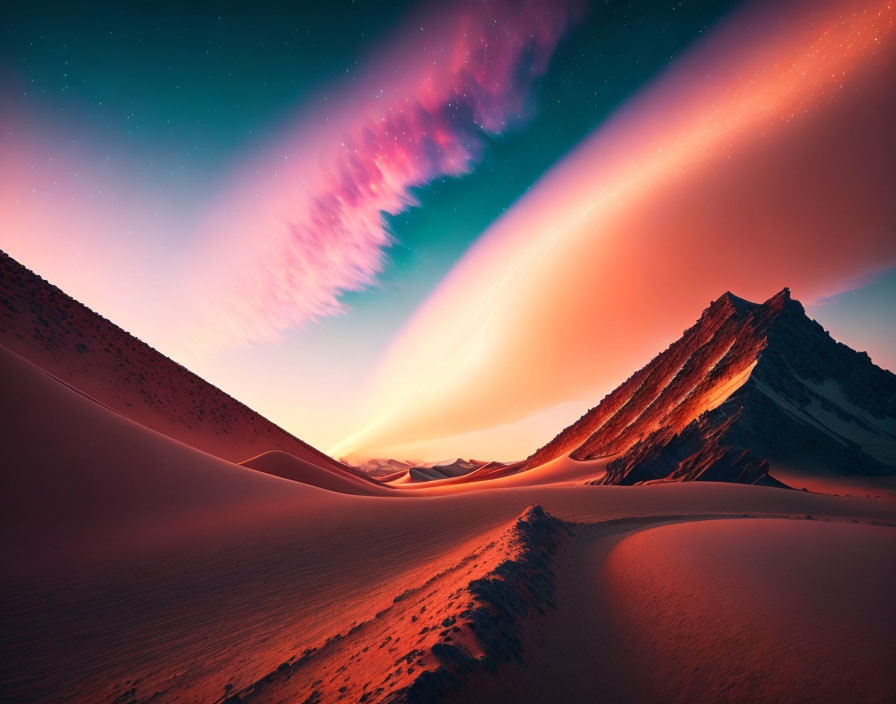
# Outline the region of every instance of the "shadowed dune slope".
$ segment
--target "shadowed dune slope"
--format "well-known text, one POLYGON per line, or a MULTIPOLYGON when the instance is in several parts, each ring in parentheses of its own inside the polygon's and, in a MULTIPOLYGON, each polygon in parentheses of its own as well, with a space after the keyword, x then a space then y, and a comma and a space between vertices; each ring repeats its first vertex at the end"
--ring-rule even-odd
POLYGON ((390 489, 337 468, 331 470, 323 469, 318 465, 283 451, 273 450, 239 463, 243 466, 264 473, 342 493, 365 495, 386 495, 390 493, 390 489))
MULTIPOLYGON (((100 549, 110 543, 129 540, 154 530, 166 531, 183 522, 198 522, 208 516, 226 517, 229 511, 312 499, 326 492, 231 464, 150 430, 102 406, 67 386, 0 346, 0 376, 3 388, 0 405, 4 471, 2 477, 7 505, 2 515, 8 560, 25 563, 57 554, 100 549)), ((326 469, 309 466, 309 471, 328 476, 326 469)))

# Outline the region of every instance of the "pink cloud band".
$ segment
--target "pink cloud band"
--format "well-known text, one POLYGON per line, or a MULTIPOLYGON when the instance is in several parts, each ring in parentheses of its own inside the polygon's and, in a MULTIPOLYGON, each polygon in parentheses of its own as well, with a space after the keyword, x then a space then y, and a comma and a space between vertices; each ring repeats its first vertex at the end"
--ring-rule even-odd
POLYGON ((204 337, 211 346, 272 339, 311 320, 343 311, 340 294, 372 285, 384 265, 384 250, 392 241, 383 214, 397 214, 416 203, 413 190, 443 176, 457 176, 470 170, 481 154, 483 133, 499 134, 525 118, 533 81, 545 72, 560 37, 583 11, 574 0, 561 2, 541 0, 496 0, 452 5, 414 20, 397 35, 398 40, 368 66, 368 70, 334 100, 327 96, 314 116, 288 128, 286 138, 276 141, 263 158, 243 168, 234 194, 213 215, 199 254, 207 261, 209 250, 216 250, 216 275, 228 277, 228 285, 203 284, 228 291, 201 314, 215 325, 204 337))

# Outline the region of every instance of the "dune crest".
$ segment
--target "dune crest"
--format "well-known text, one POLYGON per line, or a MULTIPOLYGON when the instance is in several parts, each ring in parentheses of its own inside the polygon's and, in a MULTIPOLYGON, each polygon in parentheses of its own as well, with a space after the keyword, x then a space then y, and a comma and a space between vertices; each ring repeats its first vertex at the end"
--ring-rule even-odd
POLYGON ((418 586, 395 596, 391 605, 346 632, 332 635, 318 647, 311 647, 283 662, 278 668, 230 697, 233 702, 278 701, 327 701, 333 699, 394 704, 438 700, 447 693, 459 689, 469 675, 481 670, 493 671, 504 662, 521 660, 520 620, 542 614, 555 605, 553 561, 572 533, 570 527, 535 505, 453 565, 448 566, 418 586))
POLYGON ((241 466, 275 476, 341 493, 364 495, 386 495, 390 493, 388 488, 366 478, 360 477, 340 467, 323 467, 310 461, 281 450, 271 450, 239 463, 241 466))

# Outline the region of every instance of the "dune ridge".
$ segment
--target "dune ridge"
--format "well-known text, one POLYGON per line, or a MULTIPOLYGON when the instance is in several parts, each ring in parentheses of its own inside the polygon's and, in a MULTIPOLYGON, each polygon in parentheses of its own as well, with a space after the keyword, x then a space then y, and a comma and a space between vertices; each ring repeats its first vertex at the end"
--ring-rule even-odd
POLYGON ((495 675, 473 673, 462 691, 447 695, 446 703, 509 701, 604 701, 619 704, 654 702, 736 703, 745 701, 886 702, 895 682, 890 663, 896 648, 896 639, 888 625, 896 613, 887 589, 896 573, 896 523, 794 514, 774 516, 746 513, 736 516, 697 514, 621 518, 578 525, 566 552, 573 558, 556 572, 557 608, 522 626, 522 665, 507 661, 495 675), (844 567, 843 571, 830 570, 831 561, 844 567), (737 560, 732 560, 731 546, 738 546, 737 560))
POLYGON ((391 605, 376 614, 374 618, 328 638, 320 647, 306 649, 248 687, 225 698, 228 703, 263 701, 325 701, 336 698, 351 701, 398 703, 436 701, 445 693, 459 689, 467 675, 480 668, 493 671, 504 661, 520 659, 519 619, 554 607, 553 562, 571 534, 571 528, 536 506, 526 509, 511 525, 496 533, 457 562, 415 587, 396 595, 391 605))
POLYGON ((360 477, 338 466, 323 468, 315 463, 282 450, 270 450, 238 463, 242 466, 261 472, 293 481, 312 485, 324 489, 341 493, 364 495, 387 495, 391 492, 388 487, 384 486, 365 477, 360 477))

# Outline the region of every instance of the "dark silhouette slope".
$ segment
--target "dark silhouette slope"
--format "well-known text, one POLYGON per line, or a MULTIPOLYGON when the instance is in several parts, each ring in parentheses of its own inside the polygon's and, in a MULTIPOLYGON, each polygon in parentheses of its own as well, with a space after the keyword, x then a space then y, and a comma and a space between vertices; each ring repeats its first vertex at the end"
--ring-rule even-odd
POLYGON ((272 450, 279 450, 342 475, 367 478, 291 435, 249 408, 70 297, 0 251, 0 344, 107 407, 143 425, 205 452, 232 462, 241 462, 272 450))

